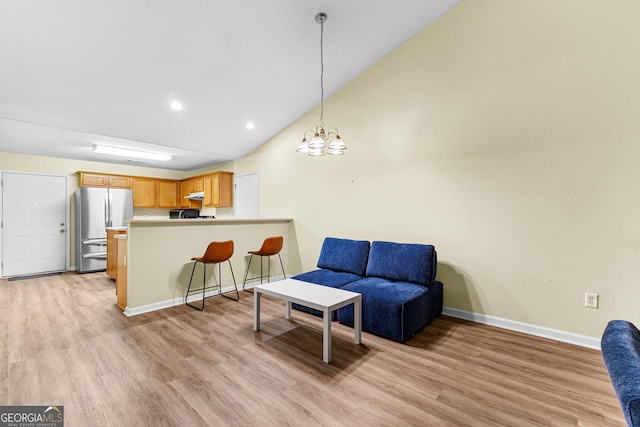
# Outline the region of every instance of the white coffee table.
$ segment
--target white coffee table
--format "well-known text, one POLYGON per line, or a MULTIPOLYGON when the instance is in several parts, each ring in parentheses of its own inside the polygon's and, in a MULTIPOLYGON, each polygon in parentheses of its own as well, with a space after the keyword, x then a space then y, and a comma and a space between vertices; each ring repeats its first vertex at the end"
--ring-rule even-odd
POLYGON ((260 295, 265 294, 285 300, 285 319, 291 319, 291 302, 295 303, 322 311, 323 315, 323 360, 326 364, 331 362, 331 313, 337 309, 353 303, 354 307, 354 340, 355 344, 361 344, 361 305, 362 295, 358 293, 291 279, 286 279, 278 281, 254 286, 254 331, 260 331, 260 295))

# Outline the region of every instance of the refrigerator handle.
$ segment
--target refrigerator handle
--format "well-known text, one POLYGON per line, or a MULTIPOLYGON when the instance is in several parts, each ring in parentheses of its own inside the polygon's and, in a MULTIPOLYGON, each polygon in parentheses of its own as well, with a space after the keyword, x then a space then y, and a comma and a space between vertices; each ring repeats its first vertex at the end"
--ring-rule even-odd
POLYGON ((108 190, 105 196, 105 201, 104 205, 105 213, 105 228, 110 227, 110 206, 109 193, 108 190))
POLYGON ((109 206, 108 204, 109 209, 108 214, 109 214, 108 219, 109 223, 109 227, 112 227, 113 225, 113 196, 110 190, 108 194, 109 202, 109 206))

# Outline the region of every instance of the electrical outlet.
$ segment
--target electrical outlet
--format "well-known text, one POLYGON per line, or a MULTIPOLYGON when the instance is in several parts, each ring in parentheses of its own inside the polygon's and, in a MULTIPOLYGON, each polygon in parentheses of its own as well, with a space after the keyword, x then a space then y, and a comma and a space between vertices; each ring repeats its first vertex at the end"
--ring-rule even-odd
POLYGON ((598 294, 592 293, 585 293, 585 306, 591 308, 598 308, 599 296, 598 294))

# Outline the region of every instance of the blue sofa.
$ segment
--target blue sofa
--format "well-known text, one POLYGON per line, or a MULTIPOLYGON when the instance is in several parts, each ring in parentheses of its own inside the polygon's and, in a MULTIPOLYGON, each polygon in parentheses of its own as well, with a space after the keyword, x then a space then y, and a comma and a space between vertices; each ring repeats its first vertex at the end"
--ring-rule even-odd
MULTIPOLYGON (((395 243, 391 242, 352 240, 327 237, 324 242, 317 265, 318 269, 292 277, 295 279, 356 292, 362 293, 362 330, 399 342, 406 342, 441 313, 443 304, 443 284, 435 280, 437 261, 437 255, 433 245, 395 243)), ((353 306, 347 306, 336 311, 332 320, 337 320, 346 325, 353 326, 353 306)), ((294 304, 293 307, 316 315, 322 315, 319 311, 294 304)))
POLYGON ((630 322, 623 320, 611 320, 603 333, 601 344, 602 355, 614 388, 616 392, 628 425, 633 427, 640 426, 640 331, 630 322))

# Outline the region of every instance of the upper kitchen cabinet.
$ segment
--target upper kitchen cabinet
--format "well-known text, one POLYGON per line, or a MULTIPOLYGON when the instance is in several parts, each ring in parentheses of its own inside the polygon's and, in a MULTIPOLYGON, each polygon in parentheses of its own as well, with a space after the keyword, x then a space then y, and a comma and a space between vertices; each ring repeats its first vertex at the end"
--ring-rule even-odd
POLYGON ((182 208, 190 208, 191 206, 191 200, 184 198, 190 194, 190 184, 189 180, 185 180, 180 182, 180 194, 178 202, 179 207, 182 208))
POLYGON ((133 183, 133 205, 137 208, 155 208, 156 203, 155 192, 155 179, 147 178, 134 178, 133 183))
POLYGON ((158 208, 175 208, 179 205, 177 204, 178 186, 179 182, 171 180, 156 180, 156 200, 158 208))
POLYGON ((199 177, 197 178, 192 178, 188 181, 190 181, 190 190, 192 193, 195 192, 203 192, 204 190, 204 181, 203 177, 199 177))
POLYGON ((177 198, 179 181, 148 178, 133 177, 133 203, 135 208, 167 208, 172 209, 178 207, 177 198))
POLYGON ((204 196, 203 207, 229 207, 233 206, 233 173, 229 172, 220 171, 204 176, 203 178, 204 190, 204 196))
POLYGON ((178 203, 179 207, 184 208, 194 208, 199 209, 203 206, 201 200, 192 200, 185 197, 196 192, 204 192, 204 181, 202 176, 197 178, 191 178, 180 181, 180 195, 178 203))
POLYGON ((79 171, 78 173, 80 182, 80 186, 98 187, 121 188, 131 189, 133 180, 131 176, 111 175, 87 172, 79 171))

